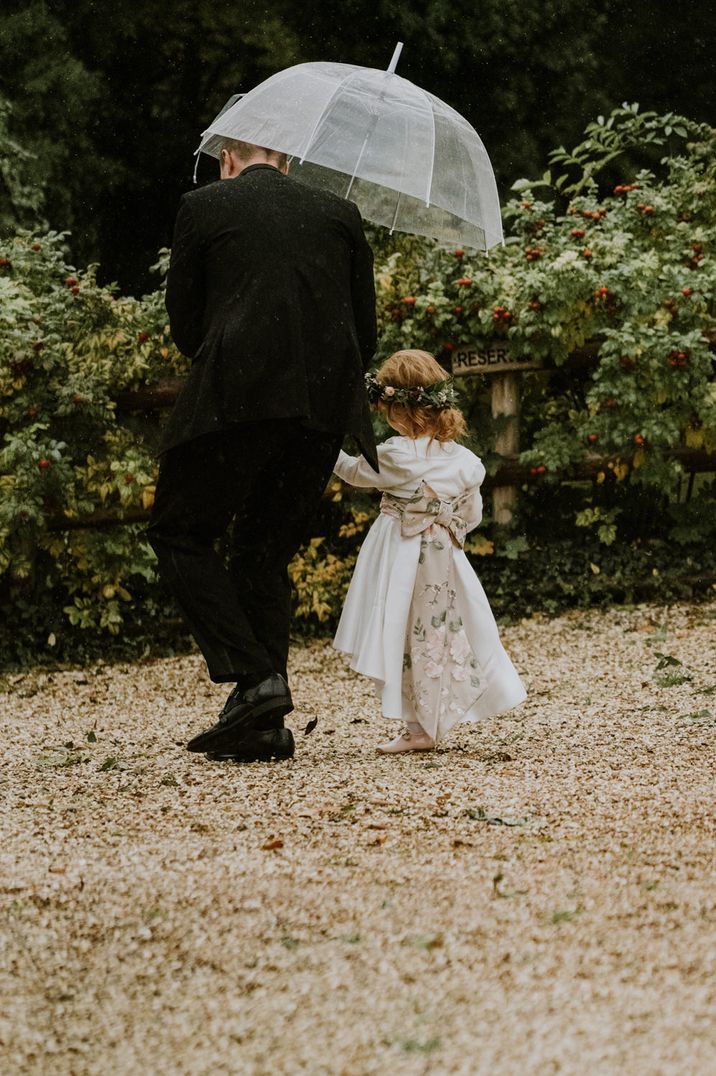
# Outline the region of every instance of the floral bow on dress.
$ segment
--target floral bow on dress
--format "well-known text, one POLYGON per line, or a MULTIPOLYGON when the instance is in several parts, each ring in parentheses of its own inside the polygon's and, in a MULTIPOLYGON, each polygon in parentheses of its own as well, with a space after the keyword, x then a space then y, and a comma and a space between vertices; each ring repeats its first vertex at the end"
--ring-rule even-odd
POLYGON ((442 500, 426 482, 422 481, 413 497, 403 498, 384 493, 381 500, 380 512, 399 519, 401 526, 401 534, 405 537, 411 537, 424 532, 435 524, 447 530, 454 542, 459 548, 463 548, 467 532, 478 522, 475 513, 475 502, 476 488, 471 488, 453 500, 442 500))
POLYGON ((477 513, 477 489, 473 487, 453 500, 443 500, 423 481, 412 497, 402 498, 384 493, 381 502, 381 512, 399 520, 403 538, 420 536, 420 548, 414 588, 406 628, 403 665, 403 695, 423 729, 437 741, 444 736, 451 726, 462 719, 487 687, 487 681, 465 632, 459 608, 453 550, 464 546, 466 534, 479 520, 477 513))

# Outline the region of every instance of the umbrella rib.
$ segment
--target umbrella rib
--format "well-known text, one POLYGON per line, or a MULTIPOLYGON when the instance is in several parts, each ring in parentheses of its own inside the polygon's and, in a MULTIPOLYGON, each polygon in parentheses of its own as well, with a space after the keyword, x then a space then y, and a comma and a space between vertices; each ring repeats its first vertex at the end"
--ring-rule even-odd
POLYGON ((310 147, 319 126, 331 105, 342 89, 344 85, 359 73, 354 71, 342 79, 329 98, 322 110, 312 129, 301 154, 299 163, 303 164, 307 153, 310 147))
POLYGON ((398 190, 398 197, 396 203, 395 210, 390 228, 390 234, 392 235, 394 231, 398 215, 400 204, 402 197, 402 192, 398 190))
POLYGON ((430 207, 430 197, 434 172, 435 156, 436 135, 435 124, 435 111, 429 99, 428 104, 432 125, 432 149, 430 161, 430 170, 428 180, 426 195, 426 207, 430 207))

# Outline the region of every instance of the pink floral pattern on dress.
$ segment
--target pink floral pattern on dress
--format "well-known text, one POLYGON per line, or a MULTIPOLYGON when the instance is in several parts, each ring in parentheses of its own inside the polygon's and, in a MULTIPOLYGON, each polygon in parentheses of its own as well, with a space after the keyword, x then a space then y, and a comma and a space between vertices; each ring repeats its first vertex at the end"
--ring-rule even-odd
POLYGON ((403 694, 410 703, 422 728, 437 741, 468 712, 487 687, 486 678, 470 645, 457 609, 453 547, 462 547, 467 532, 474 522, 470 513, 475 491, 469 490, 454 501, 442 501, 425 482, 412 498, 400 498, 384 493, 380 511, 399 519, 403 536, 420 535, 420 552, 415 584, 408 618, 403 665, 403 694))

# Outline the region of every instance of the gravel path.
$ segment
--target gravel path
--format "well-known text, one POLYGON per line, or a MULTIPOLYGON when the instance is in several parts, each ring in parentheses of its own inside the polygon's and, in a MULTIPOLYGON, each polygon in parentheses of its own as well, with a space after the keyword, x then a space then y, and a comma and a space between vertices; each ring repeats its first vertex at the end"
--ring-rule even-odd
POLYGON ((716 605, 641 608, 525 621, 503 631, 505 642, 531 693, 520 711, 456 733, 433 755, 377 758, 373 746, 394 726, 379 720, 373 692, 323 643, 295 650, 292 665, 298 753, 290 763, 238 766, 206 762, 182 750, 187 737, 207 724, 226 692, 207 683, 198 657, 12 678, 0 700, 7 717, 0 786, 3 795, 0 1042, 2 1072, 44 1074, 441 1074, 712 1074, 716 1055, 716 657, 716 605), (320 723, 308 737, 301 731, 314 715, 320 723))

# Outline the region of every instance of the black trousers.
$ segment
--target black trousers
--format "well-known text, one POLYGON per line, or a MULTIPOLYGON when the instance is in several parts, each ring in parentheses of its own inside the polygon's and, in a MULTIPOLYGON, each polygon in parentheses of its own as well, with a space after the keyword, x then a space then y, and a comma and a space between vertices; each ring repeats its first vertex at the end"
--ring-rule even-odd
POLYGON ((147 535, 157 555, 161 577, 172 592, 207 663, 209 675, 213 682, 236 682, 249 687, 276 671, 286 675, 289 640, 290 586, 286 568, 307 535, 338 454, 342 437, 305 428, 296 419, 240 424, 171 449, 163 457, 147 535), (228 567, 215 548, 217 540, 226 534, 233 520, 228 567))

